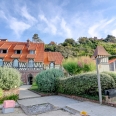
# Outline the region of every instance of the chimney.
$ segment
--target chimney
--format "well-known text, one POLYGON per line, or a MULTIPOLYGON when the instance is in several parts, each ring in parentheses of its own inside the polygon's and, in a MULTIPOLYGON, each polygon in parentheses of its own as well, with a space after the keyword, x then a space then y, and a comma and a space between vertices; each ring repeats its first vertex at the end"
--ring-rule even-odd
POLYGON ((27 46, 28 48, 30 44, 30 40, 28 39, 27 39, 27 46))

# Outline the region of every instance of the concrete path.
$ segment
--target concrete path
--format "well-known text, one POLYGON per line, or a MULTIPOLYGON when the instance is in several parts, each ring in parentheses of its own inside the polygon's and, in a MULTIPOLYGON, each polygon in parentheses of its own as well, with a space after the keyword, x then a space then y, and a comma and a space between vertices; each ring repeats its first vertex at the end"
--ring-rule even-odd
POLYGON ((116 108, 104 105, 101 105, 96 103, 85 101, 86 102, 81 102, 77 104, 78 103, 72 104, 67 105, 67 107, 74 109, 78 111, 83 111, 83 110, 87 112, 89 112, 87 113, 91 116, 116 116, 116 108))
POLYGON ((73 99, 72 99, 60 96, 46 96, 48 97, 43 97, 30 99, 18 100, 18 103, 23 105, 26 106, 34 105, 38 104, 49 103, 57 107, 63 108, 64 107, 67 105, 72 104, 78 103, 81 102, 73 99))
POLYGON ((116 116, 116 108, 104 105, 96 104, 98 103, 88 102, 86 101, 82 102, 72 99, 60 96, 48 96, 46 97, 34 98, 32 99, 18 100, 18 103, 23 105, 28 106, 37 104, 50 103, 57 107, 62 108, 67 107, 75 110, 79 112, 84 111, 82 110, 89 112, 87 113, 91 116, 116 116))
POLYGON ((19 99, 23 99, 32 98, 40 97, 41 96, 28 90, 31 86, 32 85, 24 85, 20 87, 19 98, 19 99))

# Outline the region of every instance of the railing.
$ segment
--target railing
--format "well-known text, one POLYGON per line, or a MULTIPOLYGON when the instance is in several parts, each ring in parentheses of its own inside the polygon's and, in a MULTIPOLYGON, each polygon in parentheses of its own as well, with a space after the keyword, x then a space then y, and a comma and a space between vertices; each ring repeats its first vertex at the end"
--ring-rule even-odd
POLYGON ((43 70, 43 67, 12 67, 10 68, 14 68, 18 70, 43 70))

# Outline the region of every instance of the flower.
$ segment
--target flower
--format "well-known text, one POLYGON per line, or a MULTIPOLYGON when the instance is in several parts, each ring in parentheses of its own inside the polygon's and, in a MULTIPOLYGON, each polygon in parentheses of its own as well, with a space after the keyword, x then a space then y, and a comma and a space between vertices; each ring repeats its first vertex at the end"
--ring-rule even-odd
POLYGON ((83 116, 87 116, 88 115, 86 111, 83 111, 79 113, 83 116))

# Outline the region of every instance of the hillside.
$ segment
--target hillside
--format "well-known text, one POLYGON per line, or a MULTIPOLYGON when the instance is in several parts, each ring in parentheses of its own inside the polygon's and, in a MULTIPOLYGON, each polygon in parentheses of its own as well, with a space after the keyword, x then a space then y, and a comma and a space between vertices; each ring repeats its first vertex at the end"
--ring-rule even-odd
POLYGON ((107 37, 105 39, 101 38, 103 39, 99 39, 96 37, 93 38, 81 37, 77 39, 79 41, 75 41, 73 38, 69 38, 65 39, 65 41, 64 42, 57 45, 57 44, 54 43, 56 42, 51 42, 50 44, 46 44, 45 47, 45 51, 52 51, 52 52, 56 51, 61 52, 65 59, 66 58, 70 57, 85 56, 92 56, 97 45, 102 45, 106 50, 107 51, 112 55, 116 55, 116 37, 111 35, 107 35, 107 37))

